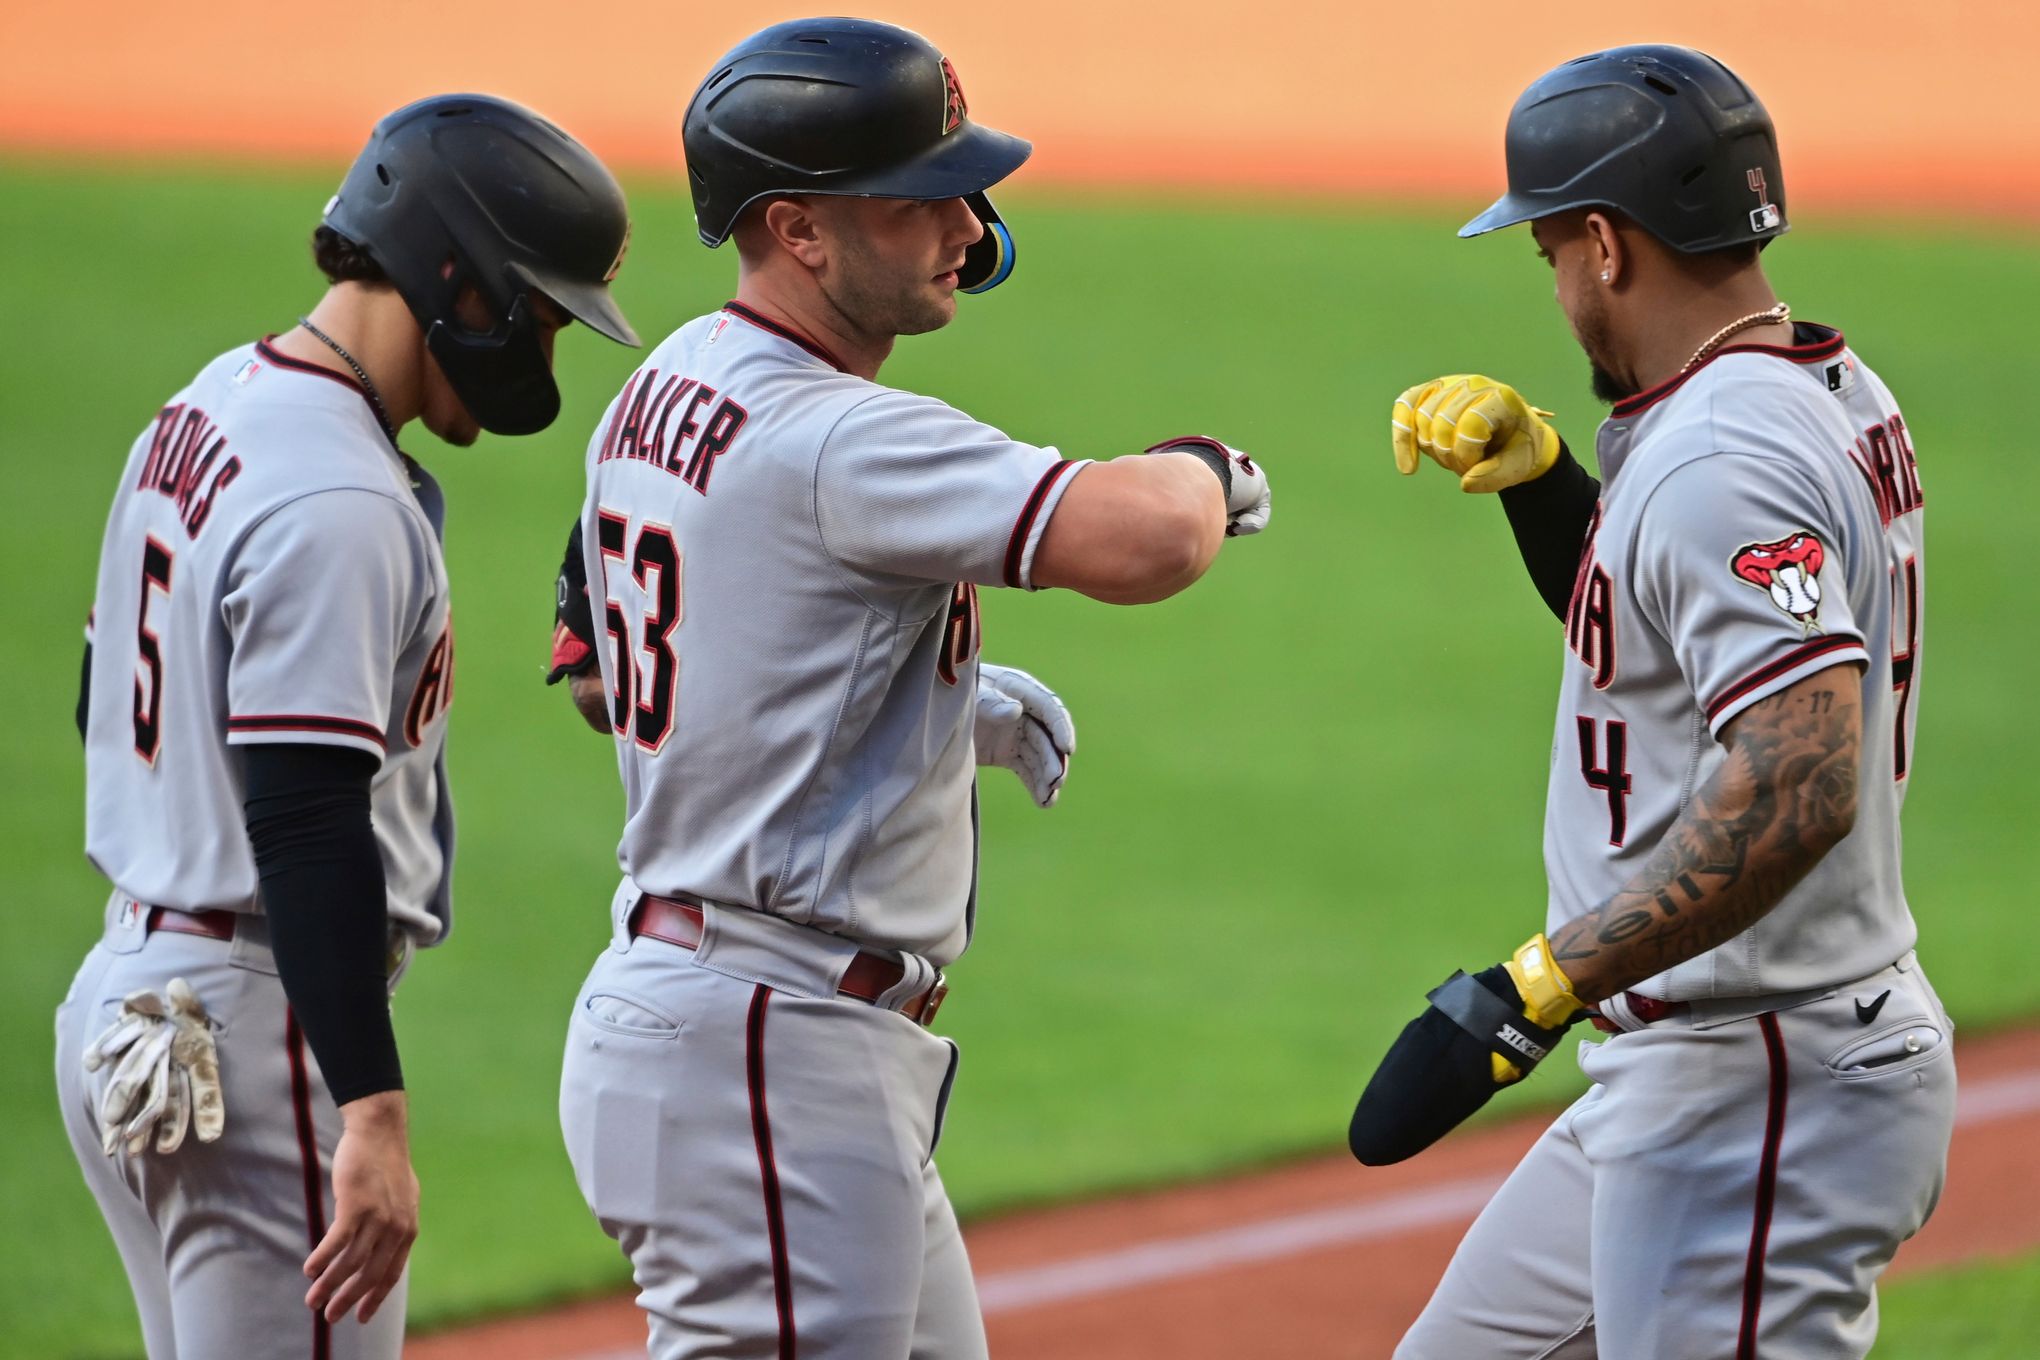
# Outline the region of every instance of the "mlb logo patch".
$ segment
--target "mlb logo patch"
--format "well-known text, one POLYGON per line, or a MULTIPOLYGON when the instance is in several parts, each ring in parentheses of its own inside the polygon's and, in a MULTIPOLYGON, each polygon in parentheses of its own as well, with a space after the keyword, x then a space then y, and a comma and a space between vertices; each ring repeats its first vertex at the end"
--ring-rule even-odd
POLYGON ((245 386, 260 371, 263 366, 259 361, 251 358, 245 361, 235 374, 232 380, 235 384, 245 386))
POLYGON ((1760 234, 1777 230, 1781 227, 1783 220, 1781 211, 1771 199, 1764 170, 1758 166, 1746 170, 1746 180, 1750 190, 1758 199, 1760 205, 1749 212, 1749 221, 1752 232, 1760 234))
POLYGON ((1824 372, 1828 388, 1833 393, 1845 392, 1852 386, 1856 375, 1854 362, 1846 357, 1841 360, 1826 367, 1824 372))

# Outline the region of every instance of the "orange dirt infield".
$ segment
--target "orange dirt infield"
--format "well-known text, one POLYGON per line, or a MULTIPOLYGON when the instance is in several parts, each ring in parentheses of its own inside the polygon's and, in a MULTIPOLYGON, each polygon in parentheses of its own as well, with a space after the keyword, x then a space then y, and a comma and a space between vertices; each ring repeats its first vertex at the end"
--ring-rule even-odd
MULTIPOLYGON (((1154 1192, 988 1222, 967 1230, 994 1354, 1005 1360, 1194 1360, 1274 1355, 1381 1360, 1424 1302, 1467 1223, 1543 1126, 1541 1119, 1454 1136, 1409 1164, 1369 1171, 1340 1156, 1189 1188, 1154 1192)), ((2029 1173, 2030 1150, 2040 1135, 2040 1032, 2022 1031, 1959 1043, 1962 1092, 1947 1190, 1929 1227, 1897 1256, 1894 1272, 2012 1253, 2040 1244, 2040 1180, 2029 1173)), ((623 1360, 643 1354, 644 1324, 626 1296, 423 1338, 406 1347, 410 1360, 623 1360)))
MULTIPOLYGON (((970 6, 891 0, 866 11, 931 34, 959 66, 976 116, 1034 139, 1039 155, 1023 176, 1032 183, 1187 186, 1482 198, 1500 187, 1501 125, 1514 96, 1538 73, 1571 56, 1621 42, 1651 40, 1697 44, 1727 59, 1761 91, 1780 125, 1794 207, 1922 211, 1939 217, 2040 216, 2040 130, 2025 70, 2040 53, 2040 9, 2025 0, 1857 0, 1852 5, 1715 5, 1636 0, 1618 11, 1495 0, 1432 0, 1420 6, 1328 0, 1183 0, 1155 7, 1040 0, 970 6)), ((424 94, 469 87, 510 95, 542 109, 622 164, 678 172, 679 115, 715 55, 758 26, 826 6, 759 2, 711 7, 627 0, 586 10, 533 0, 367 0, 338 9, 245 0, 176 5, 127 0, 73 6, 29 0, 0 9, 0 47, 11 59, 0 97, 0 147, 48 151, 346 158, 382 112, 424 94)))

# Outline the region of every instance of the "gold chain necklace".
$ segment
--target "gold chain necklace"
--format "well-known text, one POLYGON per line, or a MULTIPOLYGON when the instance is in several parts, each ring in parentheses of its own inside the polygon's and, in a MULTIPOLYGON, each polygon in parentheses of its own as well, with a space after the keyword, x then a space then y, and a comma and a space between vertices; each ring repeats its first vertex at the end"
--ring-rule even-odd
POLYGON ((1694 368, 1721 346, 1723 342, 1738 332, 1761 325, 1782 324, 1790 319, 1790 305, 1781 302, 1770 308, 1744 316, 1724 326, 1698 347, 1681 372, 1694 368))

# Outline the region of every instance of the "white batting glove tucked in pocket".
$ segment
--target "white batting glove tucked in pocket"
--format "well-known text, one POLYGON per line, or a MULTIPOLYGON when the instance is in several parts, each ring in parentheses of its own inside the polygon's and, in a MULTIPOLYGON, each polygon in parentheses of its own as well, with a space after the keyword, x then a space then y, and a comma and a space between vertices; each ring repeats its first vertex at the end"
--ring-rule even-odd
POLYGON ((224 1130, 224 1108, 216 1045, 204 1007, 185 979, 175 978, 166 986, 168 1000, 144 988, 128 994, 114 1023, 83 1053, 83 1064, 88 1073, 115 1062, 98 1109, 103 1151, 110 1157, 124 1142, 131 1157, 150 1149, 166 1154, 176 1151, 190 1131, 202 1142, 218 1141, 224 1130))
POLYGON ((1017 774, 1038 806, 1046 808, 1056 803, 1077 741, 1071 716, 1057 695, 1031 675, 1019 669, 981 663, 979 667, 974 734, 977 764, 1007 767, 1017 774))

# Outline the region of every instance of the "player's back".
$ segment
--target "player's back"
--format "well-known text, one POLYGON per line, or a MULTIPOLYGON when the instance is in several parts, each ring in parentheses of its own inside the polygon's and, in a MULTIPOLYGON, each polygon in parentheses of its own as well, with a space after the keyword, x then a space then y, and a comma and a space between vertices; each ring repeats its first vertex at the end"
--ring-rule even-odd
POLYGON ((450 676, 443 573, 433 526, 418 497, 436 498, 436 489, 391 446, 355 383, 285 357, 263 344, 239 347, 213 360, 163 408, 132 446, 108 517, 90 627, 93 649, 87 739, 87 855, 121 891, 145 903, 187 910, 255 910, 257 880, 244 829, 241 772, 230 745, 276 741, 351 746, 382 759, 373 808, 390 880, 392 914, 425 939, 438 935, 445 855, 433 825, 446 815, 436 769, 450 676), (401 665, 425 684, 391 699, 401 665))
POLYGON ((972 734, 977 640, 976 583, 1024 585, 1051 488, 1067 465, 1051 451, 1017 443, 932 399, 892 390, 845 372, 819 347, 736 304, 682 327, 648 357, 605 416, 590 443, 582 541, 628 804, 619 861, 640 889, 735 904, 944 961, 963 947, 976 882, 972 734))

